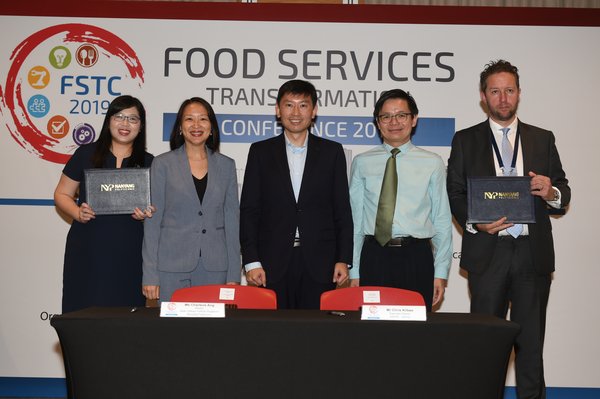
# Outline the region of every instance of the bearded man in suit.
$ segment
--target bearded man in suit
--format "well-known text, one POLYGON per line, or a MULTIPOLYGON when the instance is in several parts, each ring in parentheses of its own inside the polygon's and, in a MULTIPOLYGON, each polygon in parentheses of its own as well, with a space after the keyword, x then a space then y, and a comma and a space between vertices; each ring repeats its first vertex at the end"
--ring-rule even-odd
POLYGON ((454 137, 448 165, 447 186, 452 213, 463 231, 460 267, 468 271, 468 280, 471 297, 471 312, 492 314, 505 319, 510 306, 510 319, 521 325, 521 331, 515 342, 517 395, 519 399, 541 399, 546 398, 542 356, 545 331, 546 311, 555 259, 548 207, 560 209, 569 204, 571 193, 555 143, 555 138, 552 132, 521 122, 516 115, 520 97, 519 70, 507 61, 499 60, 487 65, 480 76, 480 98, 489 115, 488 120, 469 128, 457 132, 454 137), (467 223, 467 178, 471 176, 493 176, 505 174, 531 176, 530 190, 534 198, 535 223, 515 225, 504 217, 491 223, 471 225, 467 223), (500 148, 504 143, 512 149, 512 161, 503 161, 499 151, 493 151, 493 147, 500 148))

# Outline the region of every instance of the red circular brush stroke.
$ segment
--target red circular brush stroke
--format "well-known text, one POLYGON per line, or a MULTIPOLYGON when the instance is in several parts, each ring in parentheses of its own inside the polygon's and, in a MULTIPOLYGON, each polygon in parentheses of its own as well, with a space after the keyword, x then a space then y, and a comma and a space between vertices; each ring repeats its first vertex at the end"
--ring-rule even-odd
POLYGON ((45 40, 55 35, 66 32, 63 42, 85 42, 97 45, 112 55, 119 57, 125 64, 132 78, 140 78, 140 86, 144 81, 144 72, 140 62, 134 50, 124 41, 109 31, 94 26, 82 24, 61 24, 41 30, 28 37, 16 47, 11 56, 14 60, 10 68, 5 86, 5 93, 0 86, 0 97, 10 113, 17 128, 17 132, 7 126, 13 138, 25 149, 48 161, 65 164, 71 156, 51 150, 59 141, 43 134, 32 122, 23 103, 21 84, 16 82, 19 71, 24 61, 35 48, 45 40), (15 102, 24 115, 25 120, 20 122, 16 112, 15 102))

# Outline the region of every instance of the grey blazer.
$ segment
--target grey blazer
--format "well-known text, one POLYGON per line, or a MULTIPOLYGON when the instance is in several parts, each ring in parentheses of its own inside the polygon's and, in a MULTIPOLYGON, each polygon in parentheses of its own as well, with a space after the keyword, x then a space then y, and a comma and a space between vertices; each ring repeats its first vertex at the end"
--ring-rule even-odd
POLYGON ((198 258, 202 257, 204 268, 209 271, 227 271, 227 281, 240 282, 241 265, 239 239, 239 205, 237 180, 235 163, 233 159, 207 149, 208 155, 208 180, 206 192, 202 203, 199 201, 184 146, 156 157, 151 168, 151 200, 156 209, 156 214, 144 221, 143 262, 143 285, 159 285, 159 271, 174 272, 190 272, 197 266, 198 258))

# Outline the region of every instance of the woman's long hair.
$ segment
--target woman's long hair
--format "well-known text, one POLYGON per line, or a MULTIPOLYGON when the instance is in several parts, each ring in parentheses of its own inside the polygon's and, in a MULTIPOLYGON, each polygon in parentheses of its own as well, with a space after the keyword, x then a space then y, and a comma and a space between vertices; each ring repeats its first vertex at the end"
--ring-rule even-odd
POLYGON ((95 168, 102 168, 112 146, 112 136, 110 130, 110 123, 112 116, 127 108, 135 107, 139 113, 140 119, 140 123, 139 132, 133 143, 132 152, 126 167, 141 167, 145 166, 146 133, 146 112, 140 100, 129 95, 124 95, 115 98, 111 103, 107 111, 97 143, 96 149, 92 157, 92 161, 95 168))

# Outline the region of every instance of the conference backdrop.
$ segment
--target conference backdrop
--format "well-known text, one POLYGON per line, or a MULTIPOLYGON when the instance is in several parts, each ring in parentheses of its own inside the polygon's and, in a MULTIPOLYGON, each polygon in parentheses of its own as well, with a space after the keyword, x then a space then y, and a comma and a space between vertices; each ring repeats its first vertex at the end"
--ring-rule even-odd
MULTIPOLYGON (((313 81, 319 92, 319 110, 313 133, 342 143, 349 159, 380 143, 371 115, 374 103, 382 91, 400 87, 414 95, 421 113, 413 142, 448 159, 453 132, 485 120, 478 93, 478 74, 489 60, 508 59, 520 68, 522 90, 519 119, 553 130, 574 197, 565 217, 553 219, 557 265, 550 298, 545 356, 548 387, 600 387, 597 363, 600 353, 597 340, 600 323, 597 308, 597 283, 600 279, 596 246, 600 188, 596 174, 600 170, 598 117, 600 80, 599 27, 567 26, 511 25, 500 18, 484 24, 407 23, 399 13, 397 21, 376 23, 363 16, 388 15, 396 12, 411 13, 412 7, 374 6, 357 10, 346 22, 314 22, 320 6, 299 6, 286 8, 300 13, 296 21, 263 20, 257 10, 248 12, 247 20, 214 20, 199 3, 195 15, 163 20, 160 8, 150 8, 153 18, 125 19, 116 8, 111 18, 0 16, 0 168, 2 175, 0 190, 1 249, 0 254, 0 377, 65 377, 56 332, 49 326, 50 317, 60 312, 64 245, 69 224, 53 205, 52 194, 65 163, 77 147, 96 140, 107 105, 118 95, 131 94, 142 99, 148 114, 148 150, 155 155, 168 151, 168 136, 176 110, 184 99, 198 95, 212 103, 219 117, 223 153, 235 159, 241 186, 249 143, 282 134, 273 114, 277 88, 289 78, 313 81)), ((465 275, 459 268, 461 235, 455 229, 453 264, 441 312, 469 312, 469 298, 465 275)), ((536 10, 514 10, 534 18, 536 10)), ((515 385, 511 367, 506 385, 515 385)))

